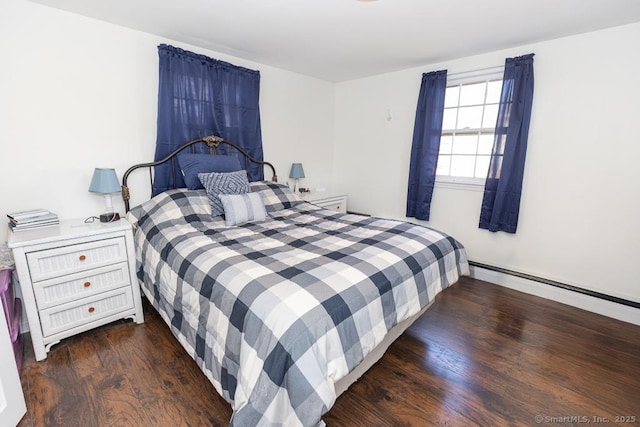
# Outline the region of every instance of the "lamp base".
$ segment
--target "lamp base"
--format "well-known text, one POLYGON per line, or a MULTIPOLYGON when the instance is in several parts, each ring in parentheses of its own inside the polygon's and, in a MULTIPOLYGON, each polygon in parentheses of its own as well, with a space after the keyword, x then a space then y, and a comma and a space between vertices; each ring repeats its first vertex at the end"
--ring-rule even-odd
POLYGON ((119 214, 117 212, 115 213, 110 213, 100 214, 100 222, 103 223, 113 222, 119 220, 120 218, 119 214))

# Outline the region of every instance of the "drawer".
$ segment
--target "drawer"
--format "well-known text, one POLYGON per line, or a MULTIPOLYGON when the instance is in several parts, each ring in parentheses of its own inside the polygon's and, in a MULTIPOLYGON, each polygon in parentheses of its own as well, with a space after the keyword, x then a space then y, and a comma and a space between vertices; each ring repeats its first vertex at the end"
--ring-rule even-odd
POLYGON ((344 212, 344 208, 342 202, 334 202, 336 203, 327 204, 323 205, 324 208, 335 211, 340 212, 344 212))
POLYGON ((32 282, 36 282, 47 279, 77 272, 85 271, 89 269, 125 261, 127 257, 124 237, 108 239, 50 249, 28 253, 27 256, 32 282))
POLYGON ((43 334, 45 337, 87 324, 132 308, 134 307, 132 290, 130 286, 110 291, 80 300, 42 310, 40 313, 40 318, 43 334))
POLYGON ((344 213, 345 209, 344 208, 344 204, 342 199, 338 199, 336 200, 332 200, 316 202, 311 202, 323 208, 339 212, 344 213))
POLYGON ((127 261, 116 264, 97 268, 35 283, 33 289, 39 310, 94 295, 99 293, 129 285, 130 281, 127 261))

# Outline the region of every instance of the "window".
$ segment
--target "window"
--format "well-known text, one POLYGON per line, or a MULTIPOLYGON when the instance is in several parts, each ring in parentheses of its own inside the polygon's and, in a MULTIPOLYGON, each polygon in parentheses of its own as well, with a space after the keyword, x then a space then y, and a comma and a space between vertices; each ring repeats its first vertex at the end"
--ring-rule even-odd
POLYGON ((436 173, 438 181, 445 182, 462 183, 482 185, 487 175, 492 148, 502 86, 501 76, 497 77, 493 74, 472 82, 451 84, 446 90, 442 132, 436 173))

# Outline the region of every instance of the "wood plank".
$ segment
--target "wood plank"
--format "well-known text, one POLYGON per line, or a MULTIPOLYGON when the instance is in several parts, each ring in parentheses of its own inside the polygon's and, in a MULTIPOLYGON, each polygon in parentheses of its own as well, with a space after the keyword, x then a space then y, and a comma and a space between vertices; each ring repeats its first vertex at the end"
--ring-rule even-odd
POLYGON ((127 374, 127 360, 122 360, 114 350, 108 339, 109 330, 113 328, 130 328, 134 326, 120 321, 109 325, 101 329, 95 330, 73 337, 74 343, 68 347, 77 373, 87 385, 87 399, 94 403, 95 410, 92 414, 98 426, 135 426, 150 425, 151 421, 147 416, 147 412, 138 410, 140 403, 135 396, 127 374))
POLYGON ((61 344, 54 352, 50 352, 46 363, 33 363, 26 372, 29 389, 29 404, 28 409, 36 426, 56 426, 68 424, 80 425, 88 427, 97 426, 94 416, 95 410, 94 402, 87 398, 90 385, 82 381, 75 371, 68 349, 68 344, 61 344))
POLYGON ((185 351, 171 333, 169 328, 160 317, 160 321, 149 325, 152 335, 159 341, 164 342, 163 358, 166 362, 167 369, 172 372, 181 385, 184 395, 190 396, 189 400, 184 403, 188 406, 187 410, 191 413, 192 425, 227 426, 232 414, 231 406, 217 392, 209 380, 203 381, 204 375, 194 360, 189 357, 185 357, 185 351))
MULTIPOLYGON (((330 427, 343 426, 506 425, 536 425, 535 416, 604 416, 612 420, 621 415, 635 416, 640 424, 640 327, 470 278, 462 278, 460 282, 438 296, 433 306, 402 336, 390 347, 386 355, 339 399, 324 419, 330 427)), ((29 411, 19 426, 92 425, 227 426, 232 410, 173 336, 161 317, 145 302, 145 324, 137 325, 129 321, 120 321, 69 339, 54 347, 45 361, 36 363, 27 343, 21 377, 29 411)))

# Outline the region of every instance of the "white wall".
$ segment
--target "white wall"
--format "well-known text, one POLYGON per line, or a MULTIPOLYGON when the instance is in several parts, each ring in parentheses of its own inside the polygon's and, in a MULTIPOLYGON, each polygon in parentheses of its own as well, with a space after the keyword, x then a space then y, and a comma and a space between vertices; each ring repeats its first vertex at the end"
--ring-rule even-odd
MULTIPOLYGON (((0 46, 5 60, 0 68, 0 176, 2 200, 0 217, 11 211, 40 207, 51 209, 63 217, 83 217, 102 212, 103 200, 87 191, 94 167, 115 167, 120 176, 133 163, 151 160, 154 151, 157 92, 157 44, 168 43, 261 71, 261 111, 265 158, 275 164, 282 182, 287 178, 291 162, 303 162, 308 177, 301 185, 348 191, 350 209, 404 219, 410 146, 421 72, 445 68, 454 73, 503 64, 505 57, 535 52, 536 89, 518 234, 491 233, 477 228, 482 192, 436 188, 429 225, 452 234, 466 246, 472 259, 640 301, 635 263, 640 234, 640 168, 636 168, 640 153, 635 123, 640 115, 640 57, 637 53, 640 24, 636 24, 338 84, 322 81, 202 49, 21 0, 2 0, 0 15, 0 46), (390 108, 393 120, 386 120, 390 108)), ((148 190, 142 176, 134 177, 133 204, 146 199, 148 190)), ((6 227, 0 227, 0 242, 6 239, 6 227)), ((116 200, 116 208, 122 212, 122 201, 116 200)))
POLYGON ((637 129, 640 116, 640 56, 638 52, 640 23, 536 44, 347 82, 336 85, 335 130, 335 161, 336 179, 349 194, 349 209, 405 219, 406 194, 412 133, 421 73, 445 68, 454 73, 502 65, 506 57, 535 52, 535 92, 519 224, 517 234, 493 233, 477 228, 483 192, 436 187, 432 201, 431 220, 425 224, 449 233, 465 245, 472 260, 544 277, 640 302, 640 292, 637 266, 640 231, 640 148, 637 129), (387 109, 391 109, 392 121, 386 121, 387 109))
MULTIPOLYGON (((157 44, 166 43, 261 71, 261 97, 260 102, 265 159, 275 164, 281 183, 287 179, 291 162, 302 162, 309 178, 304 185, 331 186, 333 123, 333 84, 327 82, 202 49, 22 0, 2 0, 0 16, 0 48, 4 59, 0 68, 0 178, 2 199, 0 217, 4 219, 7 212, 41 207, 49 209, 66 218, 82 218, 102 212, 104 203, 101 197, 87 192, 94 167, 115 167, 119 177, 132 164, 153 160, 156 132, 157 82, 158 69, 157 44)), ((133 176, 132 200, 134 204, 149 197, 145 171, 133 176)), ((114 200, 117 210, 124 212, 121 200, 115 195, 114 200)), ((6 240, 6 226, 0 226, 0 241, 6 240)))

